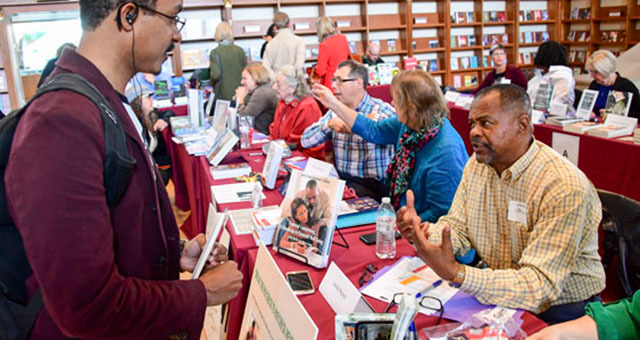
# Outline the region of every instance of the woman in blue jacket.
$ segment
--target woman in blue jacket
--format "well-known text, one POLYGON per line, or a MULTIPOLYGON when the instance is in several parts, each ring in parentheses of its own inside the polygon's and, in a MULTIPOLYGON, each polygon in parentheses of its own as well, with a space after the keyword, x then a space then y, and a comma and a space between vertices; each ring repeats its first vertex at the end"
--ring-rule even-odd
POLYGON ((396 209, 406 204, 406 190, 411 189, 416 197, 415 208, 423 221, 436 222, 438 218, 448 212, 468 157, 463 141, 447 118, 449 111, 439 86, 428 73, 418 70, 400 72, 391 83, 392 104, 396 107, 397 115, 380 121, 374 121, 358 114, 337 100, 326 87, 314 84, 313 93, 323 104, 332 110, 344 121, 343 130, 358 134, 367 141, 378 144, 396 144, 396 151, 388 168, 386 181, 392 202, 396 209))

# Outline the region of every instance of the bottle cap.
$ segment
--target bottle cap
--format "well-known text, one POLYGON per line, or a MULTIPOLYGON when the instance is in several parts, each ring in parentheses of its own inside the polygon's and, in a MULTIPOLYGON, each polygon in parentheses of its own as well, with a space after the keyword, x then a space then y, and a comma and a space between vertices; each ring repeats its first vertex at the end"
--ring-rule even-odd
POLYGON ((390 202, 390 198, 388 197, 383 197, 382 199, 382 203, 385 204, 389 204, 390 202))

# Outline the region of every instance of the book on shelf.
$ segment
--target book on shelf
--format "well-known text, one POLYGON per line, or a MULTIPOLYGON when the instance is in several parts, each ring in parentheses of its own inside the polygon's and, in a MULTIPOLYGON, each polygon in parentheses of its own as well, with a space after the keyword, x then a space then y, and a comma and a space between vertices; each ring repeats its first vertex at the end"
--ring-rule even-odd
POLYGON ((505 11, 498 11, 497 14, 497 21, 500 22, 505 22, 506 20, 506 15, 505 11))
POLYGON ((568 33, 567 37, 567 41, 572 42, 575 40, 576 35, 576 31, 572 30, 568 33))
POLYGON ((497 11, 491 11, 490 14, 490 19, 488 19, 492 22, 497 22, 498 20, 498 15, 497 11))
POLYGON ((524 21, 525 19, 525 17, 524 10, 520 10, 519 13, 518 20, 520 21, 524 21))
POLYGON ((533 36, 532 32, 528 31, 530 32, 524 32, 525 41, 524 42, 528 44, 533 43, 533 36))
POLYGON ((357 53, 357 49, 356 42, 354 41, 350 41, 348 42, 349 46, 349 49, 351 54, 353 54, 357 53))
POLYGON ((563 127, 563 130, 566 131, 570 132, 583 134, 592 129, 597 128, 602 126, 603 124, 595 122, 586 121, 582 121, 580 122, 574 123, 563 127))
POLYGON ((436 39, 432 40, 429 40, 428 45, 429 43, 429 48, 438 48, 439 46, 439 41, 436 39))
POLYGON ((542 14, 541 10, 534 10, 534 21, 541 21, 542 19, 542 14))
POLYGON ((488 11, 483 11, 483 15, 482 20, 484 22, 489 22, 490 20, 490 12, 488 11))
POLYGON ((502 44, 505 45, 509 44, 509 34, 507 33, 503 33, 501 37, 502 37, 502 44))
POLYGON ((576 52, 575 50, 571 50, 570 52, 569 50, 569 62, 575 62, 576 58, 576 52))
POLYGON ((483 46, 490 46, 493 44, 490 44, 490 35, 486 34, 485 35, 484 33, 482 42, 483 46))
POLYGON ((243 163, 226 164, 215 166, 210 167, 210 171, 214 180, 231 178, 249 175, 251 171, 251 168, 247 162, 241 162, 243 163))
POLYGON ((542 32, 541 33, 541 38, 542 42, 545 42, 550 40, 550 37, 549 32, 545 31, 544 31, 542 32))
POLYGON ((456 23, 466 23, 466 12, 457 12, 456 21, 456 23))
POLYGON ((618 42, 618 32, 616 31, 611 31, 609 34, 609 42, 618 42))
POLYGON ((472 86, 472 80, 471 75, 466 74, 468 75, 464 75, 464 85, 465 87, 469 87, 472 86))
POLYGON ((396 50, 396 40, 394 39, 388 39, 387 42, 387 51, 390 52, 395 52, 396 50))
POLYGON ((459 57, 460 63, 461 70, 462 69, 468 69, 470 66, 470 62, 469 57, 461 57, 460 59, 459 57))
POLYGON ((451 58, 450 60, 450 64, 451 70, 458 70, 459 68, 459 60, 456 58, 451 58))
POLYGON ((633 93, 629 92, 618 91, 610 90, 606 100, 605 111, 609 115, 613 115, 628 116, 629 111, 632 101, 633 93))
POLYGON ((548 20, 550 19, 549 12, 549 11, 545 9, 546 10, 542 10, 542 20, 548 20))
POLYGON ((451 14, 450 12, 450 23, 456 23, 456 12, 452 12, 451 14))
POLYGON ((586 56, 586 51, 577 51, 576 56, 576 62, 582 63, 585 62, 586 56))
POLYGON ((467 23, 471 23, 475 22, 475 15, 473 11, 468 11, 466 14, 466 21, 467 23))
POLYGON ((453 75, 453 79, 454 87, 457 88, 463 87, 462 86, 462 78, 460 74, 455 74, 457 75, 453 75))
POLYGON ((478 68, 478 57, 474 55, 469 58, 470 65, 470 68, 478 68))
POLYGON ((417 58, 415 57, 407 57, 403 59, 404 65, 404 70, 413 70, 417 65, 417 58))
POLYGON ((579 17, 579 9, 576 7, 571 8, 569 18, 569 19, 573 19, 572 20, 580 18, 579 17))
POLYGON ((438 71, 439 69, 438 60, 436 59, 433 59, 429 60, 429 71, 434 72, 438 71))
POLYGON ((523 53, 519 53, 518 56, 518 65, 522 65, 524 64, 524 60, 523 53))
POLYGON ((608 31, 603 31, 601 32, 600 33, 600 42, 607 42, 609 38, 608 39, 609 33, 608 31))
POLYGON ((523 60, 525 65, 531 64, 532 63, 531 54, 529 53, 523 53, 523 58, 524 58, 523 60))
POLYGON ((334 231, 336 226, 337 214, 344 190, 345 182, 336 178, 317 176, 304 173, 298 170, 293 170, 289 182, 285 196, 280 206, 281 210, 280 221, 275 232, 273 244, 273 249, 278 252, 292 257, 316 268, 323 268, 327 267, 334 231), (307 190, 315 190, 316 199, 310 203, 306 197, 307 190))
POLYGON ((528 10, 526 11, 524 11, 525 19, 525 21, 532 21, 533 19, 533 15, 532 11, 528 10))
POLYGON ((451 36, 450 40, 451 48, 456 48, 458 47, 457 43, 458 39, 457 36, 451 36))
POLYGON ((467 36, 465 35, 461 35, 459 36, 458 37, 458 47, 464 47, 468 46, 467 36))
POLYGON ((468 38, 468 46, 476 46, 476 36, 474 35, 469 35, 468 38))
POLYGON ((589 8, 582 8, 580 9, 579 10, 579 19, 590 19, 591 17, 591 9, 589 8))

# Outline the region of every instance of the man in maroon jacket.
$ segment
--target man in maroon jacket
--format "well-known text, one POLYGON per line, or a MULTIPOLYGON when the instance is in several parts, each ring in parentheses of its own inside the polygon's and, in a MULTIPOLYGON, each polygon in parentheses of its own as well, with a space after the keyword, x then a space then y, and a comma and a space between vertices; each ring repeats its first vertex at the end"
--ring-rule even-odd
POLYGON ((17 128, 5 178, 10 212, 23 238, 26 252, 34 273, 27 283, 31 291, 40 286, 44 303, 31 335, 32 339, 62 339, 67 337, 101 339, 199 339, 206 306, 224 303, 236 295, 241 285, 242 276, 234 262, 228 261, 208 268, 199 280, 178 281, 179 269, 192 270, 201 250, 203 237, 188 243, 180 255, 178 230, 167 195, 141 137, 142 131, 122 93, 128 80, 137 72, 158 73, 173 44, 181 40, 180 29, 184 23, 176 16, 182 10, 182 0, 80 0, 83 35, 77 51, 65 49, 53 74, 67 72, 80 74, 99 89, 115 111, 125 131, 128 150, 137 163, 126 191, 116 208, 110 212, 107 206, 103 182, 104 136, 100 112, 89 99, 68 91, 59 91, 43 95, 30 106, 17 128))

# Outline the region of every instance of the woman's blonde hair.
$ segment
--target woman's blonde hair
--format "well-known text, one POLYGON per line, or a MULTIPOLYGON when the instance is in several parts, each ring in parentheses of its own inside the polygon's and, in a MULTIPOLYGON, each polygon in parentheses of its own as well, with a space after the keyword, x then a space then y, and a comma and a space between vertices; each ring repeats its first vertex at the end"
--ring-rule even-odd
POLYGON ((271 82, 270 74, 268 70, 265 68, 261 62, 250 62, 244 69, 251 77, 258 86, 266 84, 271 82))
POLYGON ((320 42, 321 42, 328 37, 338 32, 338 31, 332 21, 329 17, 321 17, 315 22, 318 37, 319 37, 320 42))
POLYGON ((616 57, 610 51, 606 50, 598 50, 593 53, 587 60, 584 68, 588 71, 595 71, 603 75, 607 80, 616 72, 617 64, 616 57))
POLYGON ((233 32, 232 27, 228 22, 224 21, 217 26, 215 33, 215 42, 229 41, 229 42, 233 41, 233 32))
POLYGON ((286 65, 280 68, 279 73, 282 74, 289 84, 291 86, 295 87, 294 95, 297 100, 301 100, 311 94, 309 86, 301 69, 291 65, 286 65))
POLYGON ((408 119, 407 126, 415 130, 442 126, 444 120, 448 115, 449 111, 443 96, 442 91, 436 81, 426 72, 421 70, 401 71, 393 80, 391 86, 391 91, 393 95, 396 106, 396 110, 406 112, 408 119), (413 108, 417 114, 413 118, 410 114, 413 108))

